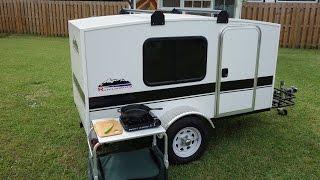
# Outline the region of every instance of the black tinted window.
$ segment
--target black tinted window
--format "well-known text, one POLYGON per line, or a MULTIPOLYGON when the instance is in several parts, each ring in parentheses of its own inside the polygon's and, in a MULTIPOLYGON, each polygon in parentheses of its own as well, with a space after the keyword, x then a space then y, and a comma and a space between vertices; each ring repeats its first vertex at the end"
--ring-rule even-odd
POLYGON ((174 37, 172 38, 155 38, 149 39, 144 43, 143 52, 143 77, 146 84, 151 86, 168 84, 186 82, 202 80, 205 77, 206 71, 207 41, 204 37, 174 37))

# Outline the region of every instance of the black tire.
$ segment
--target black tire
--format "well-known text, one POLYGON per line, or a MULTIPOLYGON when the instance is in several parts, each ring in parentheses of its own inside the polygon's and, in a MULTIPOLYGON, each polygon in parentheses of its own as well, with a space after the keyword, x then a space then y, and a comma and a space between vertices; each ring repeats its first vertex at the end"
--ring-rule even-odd
POLYGON ((182 164, 187 163, 191 161, 193 161, 201 157, 201 156, 204 152, 206 148, 209 135, 209 130, 211 125, 206 120, 201 117, 195 116, 188 116, 182 118, 178 120, 167 129, 168 141, 168 151, 169 159, 170 163, 175 164, 182 164), (191 127, 195 128, 200 132, 201 136, 201 142, 200 146, 196 152, 195 152, 191 155, 187 157, 181 157, 176 154, 175 153, 173 149, 173 139, 179 131, 186 127, 191 127))

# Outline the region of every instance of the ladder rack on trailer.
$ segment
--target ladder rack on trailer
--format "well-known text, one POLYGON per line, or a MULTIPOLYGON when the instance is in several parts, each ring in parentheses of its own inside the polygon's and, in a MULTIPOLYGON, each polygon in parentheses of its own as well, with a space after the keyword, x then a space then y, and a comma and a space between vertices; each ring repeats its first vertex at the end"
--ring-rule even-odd
POLYGON ((272 105, 273 108, 277 108, 279 114, 282 115, 287 115, 287 110, 284 108, 286 107, 295 105, 295 103, 294 99, 296 98, 295 95, 295 94, 298 90, 296 87, 292 86, 289 88, 285 88, 284 85, 285 85, 284 81, 281 81, 280 83, 280 87, 278 88, 274 88, 273 98, 272 105))

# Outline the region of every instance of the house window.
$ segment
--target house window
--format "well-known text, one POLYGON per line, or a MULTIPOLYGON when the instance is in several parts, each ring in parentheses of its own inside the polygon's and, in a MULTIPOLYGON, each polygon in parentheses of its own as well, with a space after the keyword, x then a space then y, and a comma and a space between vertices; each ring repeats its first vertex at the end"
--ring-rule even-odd
POLYGON ((184 3, 184 7, 191 8, 210 8, 211 6, 211 0, 185 0, 184 3))
MULTIPOLYGON (((210 8, 211 6, 211 0, 184 0, 184 7, 189 8, 210 8)), ((180 4, 180 0, 164 0, 162 1, 163 3, 163 7, 178 7, 182 6, 181 9, 182 7, 183 9, 183 5, 180 4)))
MULTIPOLYGON (((246 2, 264 2, 264 0, 249 0, 246 2)), ((273 2, 274 2, 274 1, 273 0, 273 2)))
POLYGON ((207 51, 207 40, 203 37, 194 36, 192 37, 181 37, 159 38, 151 38, 145 41, 143 47, 143 79, 146 85, 151 86, 163 85, 196 81, 200 81, 205 77, 206 73, 207 51))
POLYGON ((295 3, 293 2, 300 3, 305 3, 303 2, 308 3, 316 3, 319 1, 317 0, 276 0, 276 2, 282 2, 295 3))
POLYGON ((214 9, 219 10, 226 10, 228 12, 229 16, 230 17, 234 17, 235 9, 236 5, 235 7, 235 0, 217 0, 215 1, 215 5, 214 9))
POLYGON ((163 0, 163 6, 166 7, 180 7, 180 0, 163 0))

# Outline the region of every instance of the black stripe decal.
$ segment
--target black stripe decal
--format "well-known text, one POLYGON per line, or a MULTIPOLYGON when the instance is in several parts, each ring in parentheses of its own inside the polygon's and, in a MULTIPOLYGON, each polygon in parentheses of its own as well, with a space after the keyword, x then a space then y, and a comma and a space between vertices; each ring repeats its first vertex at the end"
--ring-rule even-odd
MULTIPOLYGON (((237 80, 233 81, 221 82, 221 87, 220 91, 228 91, 241 89, 252 88, 254 84, 254 79, 244 79, 242 80, 237 80)), ((259 77, 258 79, 257 86, 260 86, 271 85, 273 81, 273 76, 268 76, 264 77, 259 77)))
POLYGON ((221 82, 221 86, 220 91, 226 91, 235 90, 239 89, 252 88, 254 83, 254 79, 246 79, 242 80, 230 81, 225 82, 221 82))
POLYGON ((148 91, 140 92, 130 93, 115 95, 106 96, 94 97, 89 98, 89 109, 93 109, 106 107, 136 103, 143 102, 160 100, 188 96, 211 93, 215 91, 215 83, 208 83, 210 84, 205 84, 197 85, 182 87, 173 88, 157 90, 148 91))
MULTIPOLYGON (((188 96, 178 98, 174 98, 161 100, 148 102, 144 102, 145 105, 151 104, 156 102, 157 103, 166 102, 185 99, 192 97, 190 98, 193 98, 207 96, 215 95, 214 92, 213 93, 201 94, 200 95, 188 96)), ((90 112, 102 111, 103 110, 117 109, 122 106, 113 106, 111 107, 107 107, 96 109, 90 109, 90 112)))
POLYGON ((273 76, 267 76, 263 77, 259 77, 258 79, 257 86, 259 86, 272 85, 273 81, 273 76))
MULTIPOLYGON (((210 84, 205 84, 189 86, 173 88, 156 90, 139 92, 122 94, 106 96, 93 97, 89 98, 89 109, 94 109, 103 108, 122 105, 128 104, 145 102, 152 101, 156 101, 174 98, 178 98, 187 96, 191 96, 198 95, 215 92, 215 83, 208 83, 210 84)), ((224 82, 221 82, 221 92, 225 91, 229 91, 249 88, 253 88, 254 79, 246 79, 242 80, 224 82)), ((258 86, 271 85, 273 80, 273 76, 268 76, 266 77, 259 77, 257 82, 258 86)))
POLYGON ((75 75, 73 73, 73 80, 77 89, 77 91, 78 91, 83 102, 85 105, 85 97, 84 92, 83 92, 81 87, 80 86, 78 81, 75 75))

